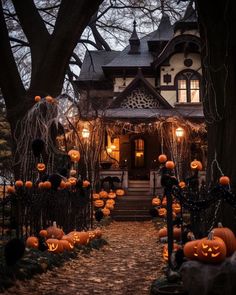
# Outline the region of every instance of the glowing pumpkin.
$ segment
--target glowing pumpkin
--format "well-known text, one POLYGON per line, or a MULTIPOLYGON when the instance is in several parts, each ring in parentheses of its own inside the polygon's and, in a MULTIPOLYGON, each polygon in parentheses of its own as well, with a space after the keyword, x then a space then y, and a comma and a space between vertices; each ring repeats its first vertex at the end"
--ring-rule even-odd
POLYGON ((74 243, 75 244, 77 244, 75 245, 79 244, 80 240, 80 236, 78 231, 73 231, 69 233, 68 234, 67 236, 71 237, 74 243))
POLYGON ((186 187, 186 183, 184 181, 180 181, 179 184, 178 184, 181 189, 185 188, 186 187))
POLYGON ((34 97, 35 102, 39 102, 41 99, 41 97, 37 95, 37 96, 34 97))
POLYGON ((104 207, 101 211, 103 212, 104 216, 109 216, 110 214, 110 210, 109 209, 105 207, 105 209, 104 207))
POLYGON ((201 171, 203 167, 202 168, 202 163, 199 161, 195 159, 195 160, 190 163, 190 166, 192 170, 196 170, 201 171))
MULTIPOLYGON (((163 254, 163 259, 166 261, 168 261, 168 244, 165 244, 163 247, 163 251, 162 256, 163 254)), ((174 243, 173 246, 173 252, 178 251, 176 250, 180 249, 180 246, 178 244, 174 243)))
POLYGON ((40 173, 41 172, 45 171, 46 167, 47 166, 43 163, 38 163, 37 165, 37 169, 40 173))
POLYGON ((99 199, 94 201, 94 206, 98 208, 100 208, 104 206, 104 201, 99 199))
POLYGON ((48 251, 54 253, 59 253, 63 252, 64 248, 62 244, 59 243, 61 242, 57 239, 51 238, 49 239, 47 239, 46 242, 48 246, 48 251))
POLYGON ((60 239, 62 240, 59 240, 59 244, 62 245, 63 249, 63 250, 68 251, 72 251, 74 247, 74 244, 69 243, 69 241, 64 239, 60 239))
POLYGON ((165 167, 170 170, 173 170, 175 167, 175 165, 173 161, 168 161, 165 163, 165 167))
POLYGON ((17 188, 22 187, 23 187, 24 184, 22 180, 17 180, 15 183, 15 187, 19 187, 17 188))
POLYGON ((99 194, 101 198, 108 198, 108 193, 106 191, 102 190, 99 194))
POLYGON ((161 201, 159 197, 156 197, 152 199, 152 205, 155 206, 160 206, 161 205, 161 201))
POLYGON ((100 199, 100 195, 96 193, 93 193, 93 200, 97 200, 100 199))
POLYGON ((47 234, 47 230, 44 229, 40 230, 39 235, 39 236, 43 237, 47 237, 48 233, 47 234))
POLYGON ((12 186, 7 186, 7 193, 13 194, 14 192, 15 194, 15 188, 12 186))
POLYGON ((116 195, 120 197, 123 196, 124 196, 125 192, 123 189, 117 189, 116 191, 116 195))
POLYGON ((179 203, 176 203, 172 204, 173 213, 174 211, 177 215, 178 214, 181 212, 181 207, 179 203))
POLYGON ((28 237, 26 241, 26 246, 29 248, 35 248, 37 249, 39 245, 39 242, 37 237, 30 236, 32 237, 28 237))
POLYGON ((214 236, 213 230, 208 236, 207 238, 204 238, 199 241, 197 248, 198 259, 201 261, 211 263, 218 263, 224 261, 227 252, 225 243, 224 242, 221 238, 214 236))
POLYGON ((73 149, 69 151, 68 154, 72 162, 79 162, 80 158, 80 152, 76 150, 73 149))
POLYGON ((90 182, 88 180, 84 180, 83 183, 84 184, 81 186, 86 187, 90 186, 90 182))
POLYGON ((197 248, 199 241, 200 240, 192 240, 194 241, 190 241, 185 244, 183 249, 185 257, 187 257, 189 259, 194 260, 192 259, 197 259, 198 257, 197 248))
POLYGON ((106 208, 110 210, 114 210, 114 205, 108 203, 108 205, 106 202, 105 208, 106 208))
POLYGON ((69 177, 71 178, 68 178, 69 183, 70 181, 71 186, 75 186, 77 183, 77 178, 73 177, 69 177))
POLYGON ((158 161, 161 163, 165 163, 167 160, 167 156, 165 154, 161 154, 160 156, 159 154, 158 161))
POLYGON ((115 204, 115 200, 113 199, 109 199, 106 201, 106 205, 109 205, 107 204, 112 205, 114 206, 115 204))
POLYGON ((26 181, 25 183, 25 187, 28 188, 32 188, 33 187, 33 183, 30 181, 26 181))
POLYGON ((162 208, 158 209, 158 215, 161 217, 166 217, 167 213, 167 210, 165 208, 162 208))
POLYGON ((230 180, 229 177, 225 176, 221 176, 219 180, 219 183, 224 186, 229 185, 230 184, 230 180))
POLYGON ((213 228, 214 236, 216 236, 222 239, 225 243, 227 251, 227 256, 229 256, 235 252, 236 250, 236 242, 234 233, 228 228, 223 226, 221 223, 218 223, 218 228, 213 228))
POLYGON ((116 198, 116 193, 114 191, 110 190, 110 192, 108 194, 108 198, 112 199, 116 198))

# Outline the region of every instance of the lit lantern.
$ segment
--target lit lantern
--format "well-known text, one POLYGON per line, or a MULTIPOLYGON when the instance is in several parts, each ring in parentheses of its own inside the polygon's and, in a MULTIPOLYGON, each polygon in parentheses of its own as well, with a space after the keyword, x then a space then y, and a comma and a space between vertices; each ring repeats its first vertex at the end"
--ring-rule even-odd
POLYGON ((184 133, 184 129, 180 127, 178 127, 175 131, 176 137, 179 139, 183 137, 184 133))
POLYGON ((54 253, 59 253, 63 252, 64 248, 62 244, 59 243, 61 242, 57 239, 51 238, 49 239, 47 239, 46 242, 48 246, 48 251, 54 253))
MULTIPOLYGON (((168 246, 166 243, 163 248, 163 257, 165 261, 168 261, 168 246)), ((180 247, 178 244, 174 243, 173 246, 173 251, 177 251, 180 247)))
POLYGON ((83 128, 82 133, 82 137, 85 138, 89 138, 90 134, 89 130, 87 128, 83 128))
POLYGON ((43 163, 38 163, 37 166, 37 170, 40 172, 42 172, 46 169, 46 165, 43 163))
POLYGON ((72 162, 79 162, 80 158, 80 152, 76 150, 73 149, 69 151, 68 154, 69 155, 72 162))
POLYGON ((199 161, 195 159, 195 160, 191 162, 190 166, 192 170, 196 170, 201 171, 202 169, 202 163, 199 161))

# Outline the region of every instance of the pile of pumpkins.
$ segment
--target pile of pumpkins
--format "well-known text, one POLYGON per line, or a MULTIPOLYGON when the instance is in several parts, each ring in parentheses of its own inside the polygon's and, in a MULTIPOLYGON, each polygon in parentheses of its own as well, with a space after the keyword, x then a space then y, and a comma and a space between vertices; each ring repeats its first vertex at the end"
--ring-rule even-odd
POLYGON ((215 228, 209 233, 208 237, 198 240, 193 240, 186 243, 183 248, 185 257, 191 260, 198 260, 202 262, 209 263, 219 263, 225 260, 225 258, 232 255, 236 250, 236 239, 234 233, 228 228, 223 226, 219 223, 217 228, 215 228))
MULTIPOLYGON (((65 235, 62 229, 58 228, 54 222, 53 226, 48 227, 47 229, 43 229, 39 232, 39 236, 45 239, 49 252, 56 253, 61 253, 65 251, 72 251, 76 245, 86 245, 92 240, 96 238, 101 238, 102 232, 99 228, 92 231, 73 231, 65 235)), ((29 248, 34 248, 39 249, 39 239, 34 236, 29 236, 26 241, 26 246, 29 248)))
MULTIPOLYGON (((166 218, 167 214, 167 208, 166 210, 167 203, 167 199, 165 195, 161 201, 161 198, 159 196, 155 196, 152 200, 152 204, 157 211, 159 217, 166 218)), ((174 220, 179 213, 181 212, 181 206, 178 201, 174 199, 173 201, 172 208, 172 214, 174 220)))
POLYGON ((125 192, 124 190, 120 188, 115 191, 111 190, 110 190, 109 194, 107 191, 103 190, 102 190, 98 193, 93 193, 93 203, 95 210, 96 210, 100 209, 102 212, 104 216, 109 216, 112 210, 114 210, 115 202, 115 198, 122 197, 124 196, 125 192))

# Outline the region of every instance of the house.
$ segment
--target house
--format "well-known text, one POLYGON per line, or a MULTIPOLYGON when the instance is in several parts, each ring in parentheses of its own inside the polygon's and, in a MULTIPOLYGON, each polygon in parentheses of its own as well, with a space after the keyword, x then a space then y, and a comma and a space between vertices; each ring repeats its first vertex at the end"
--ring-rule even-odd
POLYGON ((158 155, 164 153, 176 163, 176 172, 180 180, 187 176, 189 172, 189 162, 195 158, 202 161, 205 168, 206 150, 206 133, 203 114, 201 88, 202 80, 201 57, 201 49, 196 12, 191 4, 187 8, 184 17, 179 21, 172 25, 168 15, 163 13, 158 29, 150 34, 140 39, 136 31, 136 22, 134 21, 132 34, 129 40, 129 45, 122 51, 108 51, 100 50, 87 52, 81 70, 80 76, 76 83, 80 91, 83 108, 87 110, 85 117, 93 110, 106 121, 106 132, 103 149, 100 160, 104 168, 108 161, 112 162, 112 168, 100 170, 101 178, 109 175, 121 177, 123 186, 131 192, 136 190, 155 193, 155 189, 159 186, 157 171, 159 166, 158 155))

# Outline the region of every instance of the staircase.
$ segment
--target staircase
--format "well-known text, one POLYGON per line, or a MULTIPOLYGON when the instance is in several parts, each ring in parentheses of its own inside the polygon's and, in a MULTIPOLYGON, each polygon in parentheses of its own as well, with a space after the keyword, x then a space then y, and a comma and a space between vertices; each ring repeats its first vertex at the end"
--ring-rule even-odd
POLYGON ((150 181, 135 180, 131 180, 133 181, 129 181, 129 185, 128 190, 124 196, 120 198, 116 198, 115 208, 112 213, 112 218, 117 221, 139 221, 150 220, 151 218, 149 211, 152 208, 151 201, 153 197, 152 193, 150 190, 150 181))

